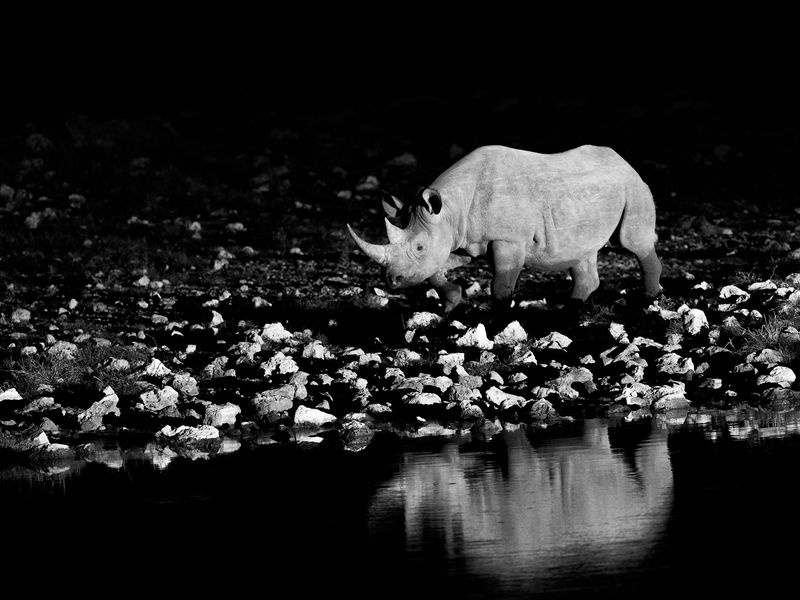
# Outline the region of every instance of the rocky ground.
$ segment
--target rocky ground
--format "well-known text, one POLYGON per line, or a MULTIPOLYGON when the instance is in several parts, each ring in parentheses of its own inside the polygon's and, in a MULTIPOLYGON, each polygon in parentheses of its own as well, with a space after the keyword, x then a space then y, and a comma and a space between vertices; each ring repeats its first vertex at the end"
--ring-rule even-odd
POLYGON ((800 340, 800 215, 786 155, 779 111, 683 98, 640 97, 616 103, 606 98, 509 99, 482 92, 460 99, 417 96, 367 104, 355 100, 319 106, 286 102, 248 111, 122 109, 85 115, 50 113, 11 120, 0 139, 0 358, 0 448, 10 460, 48 461, 79 456, 91 461, 105 440, 127 436, 163 463, 173 456, 205 457, 251 444, 302 442, 362 450, 380 430, 408 436, 472 433, 488 437, 505 427, 544 427, 588 415, 615 414, 631 420, 657 417, 670 424, 703 421, 706 410, 789 411, 800 405, 796 377, 800 340), (611 144, 638 169, 657 199, 664 294, 653 303, 641 299, 635 260, 621 249, 605 248, 598 260, 603 287, 585 307, 564 306, 569 287, 565 274, 523 273, 514 314, 502 323, 489 311, 489 266, 482 260, 454 272, 468 298, 446 321, 434 293, 421 287, 399 295, 383 289, 378 268, 357 251, 343 227, 349 221, 374 242, 381 240, 380 191, 404 195, 427 183, 468 149, 483 143, 503 143, 540 151, 555 151, 586 142, 611 144), (552 122, 525 123, 532 105, 551 112, 552 122))

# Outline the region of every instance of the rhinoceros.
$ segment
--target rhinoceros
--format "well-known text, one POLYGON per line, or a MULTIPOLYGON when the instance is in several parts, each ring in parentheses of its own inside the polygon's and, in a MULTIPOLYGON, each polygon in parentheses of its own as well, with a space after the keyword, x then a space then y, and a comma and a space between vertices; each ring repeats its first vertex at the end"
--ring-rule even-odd
POLYGON ((428 281, 441 297, 447 314, 461 301, 462 288, 446 279, 445 271, 468 263, 473 258, 489 253, 493 274, 491 290, 495 304, 508 307, 522 267, 546 271, 569 269, 573 283, 571 298, 585 301, 599 286, 597 253, 610 239, 632 252, 639 263, 646 295, 655 296, 660 292, 661 264, 655 252, 655 207, 651 192, 636 171, 611 148, 587 145, 557 154, 542 154, 497 145, 479 147, 459 160, 422 191, 419 200, 405 204, 393 196, 383 202, 389 244, 377 245, 362 240, 348 223, 349 233, 362 252, 384 267, 388 285, 395 290, 428 281), (400 218, 403 228, 394 225, 388 218, 400 218))

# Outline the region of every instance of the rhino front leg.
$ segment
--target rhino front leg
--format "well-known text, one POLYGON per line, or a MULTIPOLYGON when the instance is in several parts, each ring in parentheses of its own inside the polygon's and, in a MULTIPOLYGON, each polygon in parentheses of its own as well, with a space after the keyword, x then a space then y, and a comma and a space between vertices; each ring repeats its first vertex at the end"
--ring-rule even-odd
POLYGON ((494 275, 492 282, 492 290, 493 304, 502 309, 509 307, 518 278, 524 265, 525 255, 525 248, 524 244, 502 241, 492 242, 492 258, 494 275))
POLYGON ((461 302, 462 292, 461 286, 450 282, 445 277, 443 272, 439 272, 427 280, 430 285, 437 291, 444 304, 444 311, 446 315, 461 302))
POLYGON ((570 298, 585 301, 599 286, 599 277, 597 267, 597 254, 594 252, 569 269, 573 282, 573 286, 570 298))

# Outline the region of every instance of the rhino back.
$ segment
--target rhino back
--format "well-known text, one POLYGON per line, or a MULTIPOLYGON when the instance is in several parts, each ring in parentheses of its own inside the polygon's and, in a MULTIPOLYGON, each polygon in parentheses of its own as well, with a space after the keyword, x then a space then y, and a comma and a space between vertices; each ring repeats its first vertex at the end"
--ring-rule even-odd
POLYGON ((499 146, 488 146, 476 149, 443 173, 432 185, 460 211, 466 244, 478 244, 501 240, 526 242, 533 261, 558 262, 596 250, 606 242, 618 224, 628 195, 645 185, 631 166, 609 147, 584 146, 558 154, 541 154, 499 146))

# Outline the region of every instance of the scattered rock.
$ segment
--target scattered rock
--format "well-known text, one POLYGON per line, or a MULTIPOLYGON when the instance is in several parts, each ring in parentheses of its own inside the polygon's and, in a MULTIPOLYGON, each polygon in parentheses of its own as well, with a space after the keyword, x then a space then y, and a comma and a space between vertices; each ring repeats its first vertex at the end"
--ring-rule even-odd
POLYGON ((48 350, 48 354, 55 358, 70 360, 74 360, 78 351, 77 345, 73 343, 65 341, 56 341, 48 350))
POLYGON ((271 423, 284 419, 288 417, 288 411, 292 410, 295 393, 295 386, 291 384, 287 384, 260 393, 250 401, 257 415, 257 416, 271 423))
POLYGON ((20 414, 29 414, 48 411, 56 408, 60 408, 60 405, 56 404, 53 397, 46 396, 44 397, 36 398, 27 404, 17 412, 20 414))
POLYGON ((326 347, 318 340, 314 340, 306 345, 303 349, 302 354, 303 358, 318 360, 329 360, 333 359, 333 355, 330 350, 326 347))
POLYGON ((480 322, 476 327, 468 329, 467 332, 456 340, 456 345, 460 347, 472 347, 484 350, 490 350, 494 347, 494 343, 488 339, 484 325, 480 322))
POLYGON ((750 363, 762 363, 768 365, 776 365, 785 362, 785 356, 780 352, 771 348, 766 348, 757 353, 753 352, 747 355, 746 361, 750 363))
POLYGON ((120 416, 120 411, 118 407, 119 398, 110 386, 103 389, 104 397, 100 400, 95 402, 87 409, 78 415, 78 423, 81 430, 85 432, 98 430, 103 424, 103 418, 109 414, 120 416))
POLYGON ((609 326, 609 332, 612 338, 617 342, 621 344, 628 344, 629 340, 623 324, 617 323, 611 323, 609 326))
POLYGON ((156 358, 153 358, 149 365, 145 368, 145 374, 152 377, 165 377, 172 373, 172 372, 163 362, 156 358))
POLYGON ((695 368, 691 358, 685 358, 675 353, 670 352, 660 357, 656 362, 656 367, 660 373, 685 377, 689 378, 693 375, 695 368))
POLYGON ((558 332, 552 332, 546 336, 535 341, 533 344, 533 349, 542 349, 555 350, 566 349, 572 342, 572 340, 566 336, 558 332))
POLYGON ((592 394, 597 390, 593 380, 593 375, 591 371, 584 367, 572 367, 555 379, 548 381, 545 385, 556 390, 560 397, 564 399, 573 400, 577 399, 581 396, 581 392, 573 388, 573 384, 581 384, 585 394, 592 394))
POLYGON ((271 377, 274 373, 283 374, 295 373, 299 368, 297 364, 292 357, 286 356, 281 352, 279 351, 268 360, 260 365, 264 372, 264 377, 271 377))
POLYGON ((222 405, 211 404, 207 406, 203 418, 203 424, 219 428, 226 425, 235 425, 237 416, 241 413, 241 409, 238 405, 231 403, 226 403, 222 405))
POLYGON ((776 385, 787 388, 792 386, 796 379, 796 375, 792 369, 784 366, 776 366, 771 369, 768 375, 760 375, 757 380, 757 385, 776 385))
POLYGON ((463 366, 465 357, 464 353, 442 353, 437 359, 437 364, 442 365, 443 371, 445 375, 449 375, 452 370, 458 366, 463 366))
POLYGON ((733 299, 735 303, 746 302, 750 297, 749 293, 733 285, 727 285, 720 289, 719 297, 723 299, 733 299))
POLYGON ((220 356, 215 359, 202 370, 202 377, 206 379, 222 378, 225 374, 225 368, 229 360, 227 356, 220 356))
POLYGON ((394 358, 394 364, 398 367, 407 367, 422 360, 422 356, 416 352, 406 348, 398 350, 394 358))
POLYGON ((707 318, 704 312, 700 309, 692 308, 683 314, 683 322, 684 328, 689 335, 697 335, 703 330, 708 328, 709 326, 707 318))
POLYGON ((171 386, 182 396, 187 397, 193 397, 199 395, 197 380, 188 373, 184 372, 183 373, 179 373, 174 376, 171 382, 171 386))
POLYGON ((441 404, 442 400, 440 396, 434 393, 426 392, 416 392, 404 401, 405 403, 411 405, 424 405, 426 406, 430 405, 441 404))
POLYGON ((515 320, 510 323, 500 332, 494 337, 494 344, 502 346, 514 346, 527 340, 527 333, 518 321, 515 320))
POLYGON ((15 324, 23 324, 28 323, 31 319, 31 313, 28 309, 20 308, 16 308, 11 314, 11 322, 15 324))
POLYGON ((210 425, 203 425, 196 427, 185 425, 181 425, 174 429, 169 425, 165 425, 156 435, 157 438, 167 441, 172 444, 181 445, 190 445, 203 444, 220 439, 219 429, 210 425))
POLYGON ((331 414, 318 409, 310 408, 300 405, 294 415, 294 427, 320 427, 327 424, 335 422, 337 420, 335 416, 331 414))
POLYGON ((260 335, 263 339, 275 342, 281 342, 289 339, 293 337, 292 334, 285 329, 281 322, 265 324, 260 335))
POLYGON ((414 331, 429 329, 442 323, 442 317, 432 312, 416 312, 406 321, 406 329, 414 331))
POLYGON ((690 405, 690 401, 685 397, 685 384, 673 381, 666 385, 655 386, 651 388, 646 398, 654 409, 658 411, 663 411, 686 408, 690 405))
POLYGON ((538 421, 547 421, 560 418, 552 403, 545 399, 541 399, 532 403, 528 411, 531 419, 538 421))
POLYGON ((4 391, 0 392, 0 401, 10 401, 8 400, 14 401, 23 400, 22 396, 18 393, 16 389, 12 387, 4 391))
POLYGON ((144 409, 153 412, 158 412, 168 407, 176 405, 179 397, 178 392, 170 386, 166 386, 162 389, 157 391, 149 390, 139 395, 144 409))
POLYGON ((492 387, 485 392, 486 399, 495 406, 503 408, 507 408, 511 406, 522 406, 525 401, 524 397, 508 393, 496 387, 492 387))

